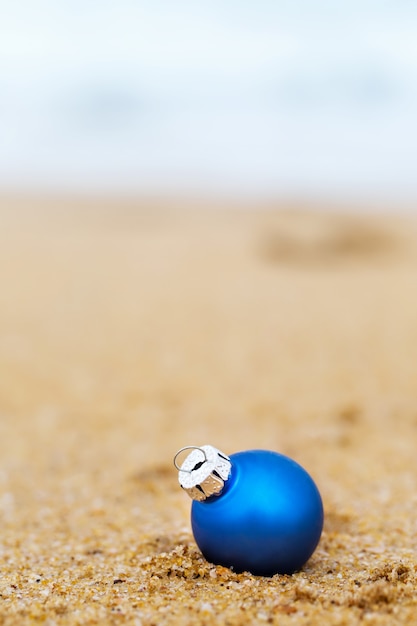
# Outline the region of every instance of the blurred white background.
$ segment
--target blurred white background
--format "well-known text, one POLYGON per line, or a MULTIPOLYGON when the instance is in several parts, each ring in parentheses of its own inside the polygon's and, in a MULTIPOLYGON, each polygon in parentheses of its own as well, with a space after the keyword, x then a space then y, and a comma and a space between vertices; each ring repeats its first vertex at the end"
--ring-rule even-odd
POLYGON ((4 188, 131 192, 194 192, 253 195, 334 196, 338 197, 417 200, 417 3, 407 0, 209 0, 0 0, 0 186, 4 188))

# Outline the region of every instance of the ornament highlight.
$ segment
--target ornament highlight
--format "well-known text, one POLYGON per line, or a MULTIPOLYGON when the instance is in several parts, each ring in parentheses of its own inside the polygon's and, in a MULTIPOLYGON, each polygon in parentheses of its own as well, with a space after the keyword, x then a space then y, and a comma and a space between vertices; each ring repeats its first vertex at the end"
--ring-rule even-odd
POLYGON ((323 507, 320 493, 312 478, 298 463, 279 453, 266 450, 251 450, 235 453, 229 457, 210 445, 184 447, 175 455, 174 464, 179 471, 178 479, 181 486, 192 497, 191 522, 195 541, 206 559, 210 562, 228 567, 237 572, 248 571, 254 575, 271 576, 275 574, 290 574, 300 569, 309 559, 318 545, 323 527, 323 507), (191 451, 180 466, 177 462, 178 456, 187 450, 191 451))

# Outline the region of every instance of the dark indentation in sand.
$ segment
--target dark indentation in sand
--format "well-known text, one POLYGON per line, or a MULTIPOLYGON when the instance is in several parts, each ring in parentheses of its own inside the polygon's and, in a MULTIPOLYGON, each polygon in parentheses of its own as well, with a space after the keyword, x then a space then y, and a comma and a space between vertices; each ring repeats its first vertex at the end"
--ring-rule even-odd
POLYGON ((354 426, 360 422, 362 415, 362 411, 360 407, 355 404, 348 404, 339 410, 338 416, 340 423, 347 427, 354 426))
POLYGON ((381 225, 369 219, 335 216, 328 216, 299 214, 292 216, 287 215, 271 224, 270 228, 260 237, 260 255, 268 262, 307 265, 323 265, 358 260, 363 261, 382 257, 398 248, 398 242, 396 237, 381 225))
POLYGON ((145 491, 153 493, 158 493, 162 490, 166 490, 168 487, 172 488, 175 484, 175 488, 179 488, 177 480, 177 474, 173 467, 169 464, 163 464, 146 467, 135 474, 131 477, 134 482, 138 484, 138 488, 145 491))
POLYGON ((338 513, 333 511, 327 511, 325 515, 325 523, 324 530, 329 533, 334 533, 348 535, 354 535, 356 532, 356 521, 354 517, 350 515, 342 513, 338 513))

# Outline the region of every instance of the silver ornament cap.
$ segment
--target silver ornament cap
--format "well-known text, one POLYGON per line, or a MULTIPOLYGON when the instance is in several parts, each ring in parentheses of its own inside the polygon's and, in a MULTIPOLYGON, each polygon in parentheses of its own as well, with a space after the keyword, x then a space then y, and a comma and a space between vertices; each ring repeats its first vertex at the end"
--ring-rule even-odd
POLYGON ((191 498, 201 502, 212 496, 219 496, 222 492, 226 483, 230 476, 231 472, 231 462, 229 458, 217 449, 210 445, 204 445, 202 446, 187 446, 179 450, 174 458, 174 464, 178 471, 178 478, 180 486, 186 491, 191 498), (181 465, 177 465, 177 457, 187 450, 191 450, 181 465))

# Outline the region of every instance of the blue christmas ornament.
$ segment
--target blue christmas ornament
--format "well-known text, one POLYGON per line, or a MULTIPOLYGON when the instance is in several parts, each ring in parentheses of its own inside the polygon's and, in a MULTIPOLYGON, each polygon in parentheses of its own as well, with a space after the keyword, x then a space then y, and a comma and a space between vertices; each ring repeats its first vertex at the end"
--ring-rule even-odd
POLYGON ((179 451, 173 461, 179 472, 179 483, 193 499, 191 517, 193 533, 197 544, 206 559, 210 562, 232 568, 236 572, 248 571, 256 575, 271 576, 275 574, 290 574, 300 569, 312 555, 319 541, 323 525, 323 507, 320 494, 310 475, 296 462, 279 453, 263 450, 251 450, 237 453, 228 457, 212 446, 206 445, 199 447, 190 446, 179 451), (178 455, 188 449, 192 450, 180 467, 176 461, 178 455))

